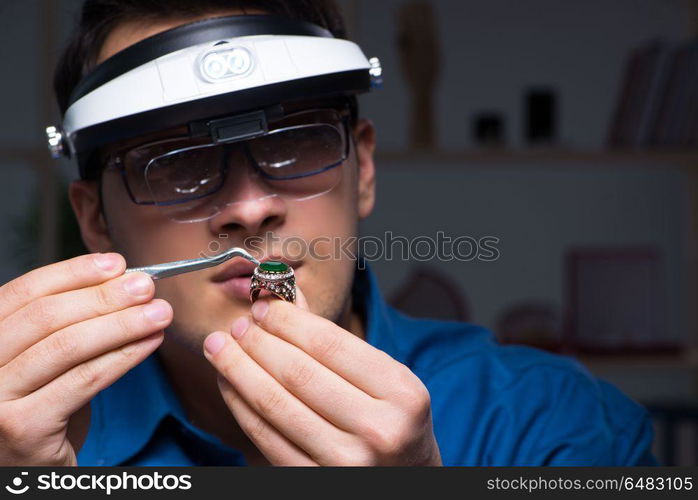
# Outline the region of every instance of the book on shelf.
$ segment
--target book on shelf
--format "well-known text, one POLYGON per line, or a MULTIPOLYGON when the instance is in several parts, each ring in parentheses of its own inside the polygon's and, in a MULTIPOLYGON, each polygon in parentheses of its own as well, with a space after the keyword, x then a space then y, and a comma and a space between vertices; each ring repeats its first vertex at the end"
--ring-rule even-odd
POLYGON ((608 135, 608 144, 611 148, 634 149, 690 149, 698 147, 698 40, 678 44, 661 40, 653 40, 631 52, 622 79, 616 107, 608 135))

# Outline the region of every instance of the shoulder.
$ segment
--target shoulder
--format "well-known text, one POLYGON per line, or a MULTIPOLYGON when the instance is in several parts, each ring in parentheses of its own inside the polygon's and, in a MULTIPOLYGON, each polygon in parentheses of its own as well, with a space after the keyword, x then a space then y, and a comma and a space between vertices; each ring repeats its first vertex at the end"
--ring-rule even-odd
POLYGON ((491 465, 625 465, 654 463, 649 450, 653 438, 647 411, 611 385, 596 378, 574 359, 522 346, 505 346, 498 344, 488 330, 471 324, 410 318, 394 310, 391 314, 402 359, 424 382, 431 395, 435 430, 446 461, 456 464, 491 465))

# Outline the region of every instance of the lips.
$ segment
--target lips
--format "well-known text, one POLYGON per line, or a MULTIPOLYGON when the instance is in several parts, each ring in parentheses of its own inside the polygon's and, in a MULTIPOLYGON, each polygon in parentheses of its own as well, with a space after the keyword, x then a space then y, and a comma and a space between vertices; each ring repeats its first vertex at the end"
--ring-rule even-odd
MULTIPOLYGON (((241 300, 248 300, 251 277, 256 266, 252 263, 240 257, 236 257, 226 264, 211 278, 212 282, 218 286, 228 295, 241 300)), ((293 261, 279 257, 273 256, 270 256, 260 259, 262 262, 270 260, 283 262, 295 269, 301 266, 301 261, 293 261)))
POLYGON ((244 301, 248 299, 251 277, 255 267, 254 264, 240 257, 236 257, 229 262, 223 265, 221 269, 211 277, 212 282, 221 289, 227 295, 236 299, 244 301))
POLYGON ((255 268, 254 264, 240 257, 235 257, 228 263, 222 266, 222 269, 212 277, 212 281, 219 283, 224 282, 228 280, 247 276, 247 277, 251 276, 255 268))

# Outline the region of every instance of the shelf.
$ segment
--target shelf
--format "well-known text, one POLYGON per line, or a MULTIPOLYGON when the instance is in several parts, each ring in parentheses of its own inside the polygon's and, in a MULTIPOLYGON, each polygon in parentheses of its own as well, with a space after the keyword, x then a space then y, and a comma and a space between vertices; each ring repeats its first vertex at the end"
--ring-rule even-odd
POLYGON ((640 165, 655 166, 674 166, 694 169, 698 169, 698 150, 685 151, 592 151, 557 149, 529 149, 513 150, 484 149, 480 150, 448 151, 443 150, 425 151, 376 151, 376 160, 379 166, 384 163, 419 164, 427 163, 473 165, 515 166, 519 164, 535 164, 541 166, 552 166, 578 164, 592 167, 597 166, 617 165, 636 166, 640 165))

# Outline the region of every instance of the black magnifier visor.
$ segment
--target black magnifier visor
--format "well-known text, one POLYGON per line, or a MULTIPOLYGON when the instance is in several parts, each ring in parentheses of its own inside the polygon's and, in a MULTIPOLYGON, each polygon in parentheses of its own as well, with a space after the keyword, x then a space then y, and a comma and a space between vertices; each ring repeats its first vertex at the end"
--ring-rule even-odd
POLYGON ((214 142, 233 142, 253 138, 265 134, 274 126, 273 124, 287 117, 305 111, 317 109, 333 109, 349 113, 349 124, 352 128, 357 118, 356 98, 352 96, 341 96, 343 97, 303 99, 282 102, 263 109, 210 119, 198 120, 126 140, 113 143, 105 146, 97 157, 89 170, 94 173, 102 168, 105 164, 105 160, 110 156, 121 154, 125 151, 150 143, 172 138, 209 138, 214 142))

